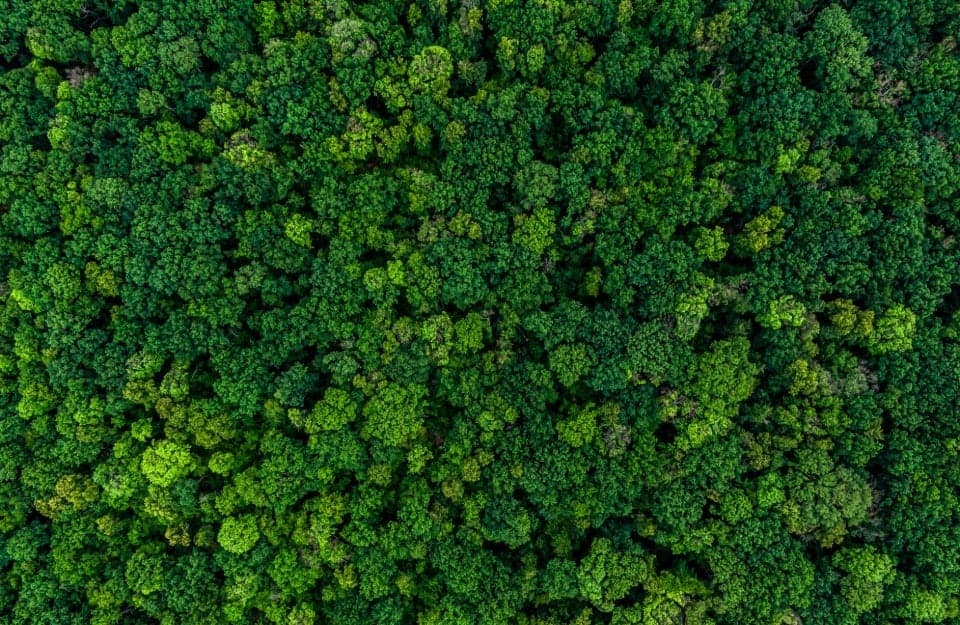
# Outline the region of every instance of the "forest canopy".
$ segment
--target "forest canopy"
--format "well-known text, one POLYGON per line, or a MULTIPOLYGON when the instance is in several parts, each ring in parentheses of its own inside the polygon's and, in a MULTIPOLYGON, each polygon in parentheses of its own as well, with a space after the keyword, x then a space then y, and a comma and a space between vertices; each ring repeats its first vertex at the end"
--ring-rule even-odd
POLYGON ((7 2, 0 18, 0 625, 308 625, 855 625, 960 623, 960 5, 945 0, 24 0, 7 2))

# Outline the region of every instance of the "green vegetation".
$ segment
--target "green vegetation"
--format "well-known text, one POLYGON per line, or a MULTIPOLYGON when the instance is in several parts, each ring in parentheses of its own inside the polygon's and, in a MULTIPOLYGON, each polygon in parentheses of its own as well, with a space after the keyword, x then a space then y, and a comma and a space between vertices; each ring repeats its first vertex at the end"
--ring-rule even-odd
POLYGON ((945 0, 21 0, 4 3, 0 29, 0 625, 307 625, 909 625, 960 621, 960 2, 945 0))

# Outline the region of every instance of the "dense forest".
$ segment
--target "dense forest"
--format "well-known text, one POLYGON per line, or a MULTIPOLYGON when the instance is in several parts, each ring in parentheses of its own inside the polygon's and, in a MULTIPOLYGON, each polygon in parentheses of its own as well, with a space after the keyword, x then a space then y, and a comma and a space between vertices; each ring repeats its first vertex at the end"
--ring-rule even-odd
POLYGON ((960 2, 937 0, 6 0, 0 20, 0 625, 308 625, 869 625, 960 622, 960 2))

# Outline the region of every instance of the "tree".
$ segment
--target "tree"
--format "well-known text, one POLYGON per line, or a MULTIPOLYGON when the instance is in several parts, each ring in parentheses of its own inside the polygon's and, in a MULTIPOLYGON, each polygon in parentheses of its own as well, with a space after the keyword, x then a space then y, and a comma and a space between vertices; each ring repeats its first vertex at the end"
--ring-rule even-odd
POLYGON ((420 403, 425 394, 425 389, 417 385, 402 386, 396 383, 389 383, 374 394, 363 407, 362 413, 366 420, 361 431, 364 436, 377 439, 388 445, 403 446, 419 435, 423 426, 423 412, 420 403))
POLYGON ((646 563, 638 550, 623 552, 617 551, 610 539, 600 538, 593 541, 588 554, 579 564, 577 572, 577 582, 581 595, 600 611, 609 612, 613 610, 614 602, 624 598, 632 588, 646 580, 649 574, 646 563))
POLYGON ((873 546, 845 549, 838 552, 832 558, 833 564, 847 573, 840 583, 842 596, 856 612, 866 612, 876 607, 883 599, 884 586, 890 584, 895 577, 894 562, 890 557, 877 551, 873 546))
POLYGON ((409 68, 410 84, 414 91, 425 92, 436 100, 444 97, 450 88, 450 80, 453 73, 453 61, 450 52, 443 47, 434 45, 426 47, 412 58, 409 68))
POLYGON ((870 349, 876 353, 901 352, 912 349, 912 340, 916 332, 916 316, 912 311, 902 305, 894 305, 876 319, 875 330, 870 339, 870 349))
POLYGON ((818 63, 818 75, 824 82, 824 86, 829 90, 852 88, 855 84, 855 80, 867 77, 870 71, 870 61, 866 54, 869 42, 856 28, 848 13, 838 5, 834 4, 823 9, 813 22, 813 29, 806 35, 806 43, 811 55, 818 63))
POLYGON ((256 517, 250 513, 237 516, 232 516, 225 518, 218 532, 217 541, 222 548, 231 553, 242 554, 251 550, 259 540, 260 534, 256 517))
POLYGON ((149 482, 161 487, 169 487, 176 481, 188 475, 195 467, 195 461, 191 454, 188 446, 168 439, 163 439, 148 447, 144 450, 141 462, 141 470, 149 482))

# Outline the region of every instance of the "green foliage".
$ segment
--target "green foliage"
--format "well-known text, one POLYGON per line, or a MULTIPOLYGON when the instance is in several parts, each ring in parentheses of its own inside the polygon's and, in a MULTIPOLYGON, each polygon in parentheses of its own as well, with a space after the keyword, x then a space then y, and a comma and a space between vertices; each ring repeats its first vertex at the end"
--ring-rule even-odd
POLYGON ((716 262, 722 261, 730 245, 728 241, 724 238, 724 234, 722 228, 718 226, 711 229, 700 227, 694 245, 699 255, 706 260, 716 262))
POLYGON ((238 515, 225 518, 217 534, 217 541, 224 550, 236 554, 242 554, 251 550, 256 544, 260 537, 256 517, 251 514, 238 515))
POLYGON ((842 596, 856 612, 867 612, 878 606, 883 598, 884 587, 894 580, 894 561, 888 556, 877 552, 874 546, 847 549, 837 552, 832 559, 834 565, 847 574, 842 579, 840 585, 842 596))
POLYGON ((152 483, 158 486, 167 487, 189 474, 193 467, 193 460, 188 446, 169 440, 165 439, 156 442, 144 450, 141 465, 141 469, 145 477, 152 483))
POLYGON ((5 3, 0 29, 0 625, 43 624, 644 625, 954 624, 960 619, 960 364, 960 45, 960 4, 945 1, 679 0, 372 0, 18 0, 5 3))
POLYGON ((410 85, 414 91, 425 92, 437 100, 445 96, 450 87, 450 80, 453 73, 453 61, 450 52, 441 46, 432 45, 425 48, 413 57, 409 67, 410 85))
POLYGON ((401 386, 395 383, 390 383, 376 393, 365 405, 362 412, 367 421, 361 431, 364 436, 375 438, 388 445, 401 446, 418 436, 423 426, 423 414, 419 403, 426 391, 418 385, 401 386))
POLYGON ((766 311, 759 315, 757 319, 758 323, 764 327, 769 328, 774 330, 778 330, 785 326, 792 327, 798 327, 802 325, 804 320, 805 310, 804 306, 791 295, 786 295, 778 298, 770 302, 766 311))
POLYGON ((576 577, 580 594, 602 613, 612 611, 616 601, 625 598, 630 590, 645 580, 648 575, 647 565, 641 551, 634 549, 627 552, 620 552, 615 549, 612 542, 608 539, 601 538, 594 540, 588 553, 578 565, 576 577))
POLYGON ((875 324, 875 330, 871 337, 870 343, 871 349, 877 353, 902 352, 910 350, 913 345, 913 339, 916 332, 916 316, 912 311, 901 305, 894 305, 877 318, 875 324))

